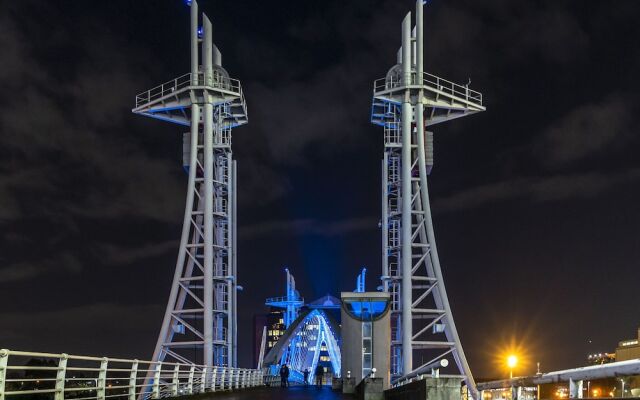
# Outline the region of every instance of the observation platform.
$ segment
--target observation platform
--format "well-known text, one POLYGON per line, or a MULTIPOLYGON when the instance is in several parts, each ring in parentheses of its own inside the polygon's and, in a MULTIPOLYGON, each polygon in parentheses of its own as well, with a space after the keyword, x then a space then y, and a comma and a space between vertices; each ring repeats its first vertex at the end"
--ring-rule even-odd
POLYGON ((460 85, 425 72, 420 78, 413 72, 409 85, 402 81, 400 67, 396 66, 385 78, 381 78, 374 81, 373 93, 374 101, 372 107, 371 123, 381 126, 385 126, 393 116, 389 114, 390 109, 389 105, 399 106, 404 99, 404 94, 407 89, 411 91, 411 96, 417 96, 421 89, 423 94, 421 100, 427 111, 426 119, 428 125, 433 125, 453 119, 484 111, 482 94, 469 88, 468 85, 460 85))
POLYGON ((220 116, 227 128, 233 128, 248 123, 248 118, 246 104, 240 81, 229 77, 225 70, 217 65, 214 69, 213 78, 205 81, 204 73, 200 72, 194 77, 192 73, 188 73, 137 95, 132 113, 141 115, 190 127, 190 108, 192 104, 198 104, 211 103, 215 106, 220 105, 225 105, 220 116))

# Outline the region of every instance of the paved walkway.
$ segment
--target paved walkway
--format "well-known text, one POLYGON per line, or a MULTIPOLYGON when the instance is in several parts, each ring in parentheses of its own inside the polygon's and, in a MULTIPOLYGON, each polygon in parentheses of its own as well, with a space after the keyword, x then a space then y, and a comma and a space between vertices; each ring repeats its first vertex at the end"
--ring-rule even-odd
POLYGON ((305 386, 295 386, 290 388, 282 388, 278 387, 272 388, 260 388, 252 389, 236 392, 220 393, 216 393, 211 396, 204 396, 205 399, 211 398, 211 400, 303 400, 351 400, 355 398, 336 391, 332 391, 328 385, 321 388, 317 388, 313 386, 303 387, 305 386))

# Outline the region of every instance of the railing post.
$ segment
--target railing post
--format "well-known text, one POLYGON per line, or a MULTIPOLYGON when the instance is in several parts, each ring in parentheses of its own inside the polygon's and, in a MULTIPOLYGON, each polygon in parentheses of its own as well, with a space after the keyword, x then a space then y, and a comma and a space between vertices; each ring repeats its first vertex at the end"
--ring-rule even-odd
POLYGON ((7 349, 2 349, 0 352, 0 400, 5 400, 5 388, 6 372, 8 364, 9 350, 7 349))
POLYGON ((216 386, 217 370, 218 368, 214 366, 213 369, 212 373, 211 388, 214 393, 216 390, 216 386))
POLYGON ((192 364, 190 369, 188 381, 187 391, 189 395, 192 395, 193 393, 193 385, 195 370, 195 366, 196 365, 192 364))
POLYGON ((179 382, 179 380, 180 364, 176 364, 174 368, 172 383, 172 392, 173 396, 178 396, 179 382))
POLYGON ((225 390, 225 381, 226 369, 228 368, 223 367, 222 370, 220 381, 220 390, 225 390))
POLYGON ((155 399, 159 399, 160 397, 160 381, 161 375, 162 363, 158 363, 155 368, 152 390, 152 398, 155 399))
POLYGON ((236 383, 235 388, 238 389, 240 388, 240 375, 241 371, 240 369, 236 369, 236 383))
POLYGON ((128 395, 128 400, 136 400, 136 389, 137 381, 138 365, 138 361, 137 359, 133 361, 131 368, 129 380, 128 395))
POLYGON ((101 362, 97 382, 97 394, 96 396, 97 400, 105 400, 106 392, 106 382, 108 363, 108 358, 104 357, 101 362))
POLYGON ((58 367, 56 375, 55 389, 54 400, 64 400, 64 392, 66 371, 67 365, 68 355, 63 352, 59 360, 58 367))
POLYGON ((202 370, 201 377, 201 379, 199 393, 204 393, 206 390, 206 384, 208 375, 208 369, 205 365, 202 370))
POLYGON ((7 349, 1 349, 0 352, 0 400, 5 400, 5 388, 6 372, 8 364, 8 360, 10 351, 7 349))

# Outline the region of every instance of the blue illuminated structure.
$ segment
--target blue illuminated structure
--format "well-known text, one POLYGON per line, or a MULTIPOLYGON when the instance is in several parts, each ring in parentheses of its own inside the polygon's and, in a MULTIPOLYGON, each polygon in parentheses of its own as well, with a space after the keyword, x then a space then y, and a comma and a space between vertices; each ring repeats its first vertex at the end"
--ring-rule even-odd
POLYGON ((268 298, 265 303, 268 306, 285 309, 284 318, 284 322, 285 328, 288 328, 297 317, 298 311, 304 304, 304 300, 295 288, 295 279, 290 273, 288 268, 285 268, 286 276, 286 295, 283 297, 278 297, 268 298))
POLYGON ((304 383, 304 370, 310 371, 307 383, 311 383, 314 372, 320 360, 321 353, 327 354, 335 376, 339 376, 341 369, 341 357, 339 327, 322 309, 306 309, 292 323, 278 342, 265 357, 263 365, 268 366, 272 375, 277 375, 280 368, 284 364, 288 365, 290 372, 289 381, 304 383))
POLYGON ((364 292, 366 291, 365 284, 366 272, 366 268, 363 267, 360 274, 358 275, 356 288, 353 292, 360 293, 364 292))

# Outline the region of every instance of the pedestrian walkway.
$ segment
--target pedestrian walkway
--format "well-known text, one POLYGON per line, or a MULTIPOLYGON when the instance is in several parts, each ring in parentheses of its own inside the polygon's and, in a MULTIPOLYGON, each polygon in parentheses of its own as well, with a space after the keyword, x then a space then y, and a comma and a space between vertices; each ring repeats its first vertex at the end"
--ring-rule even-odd
POLYGON ((333 391, 329 386, 324 386, 320 388, 313 386, 294 386, 289 388, 271 387, 273 388, 264 387, 236 392, 224 392, 212 393, 211 396, 203 396, 204 399, 219 400, 311 400, 342 400, 353 399, 353 396, 345 395, 337 391, 333 391))

